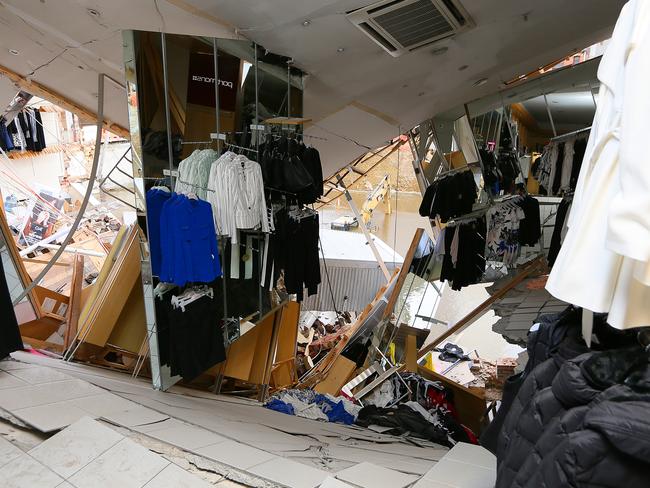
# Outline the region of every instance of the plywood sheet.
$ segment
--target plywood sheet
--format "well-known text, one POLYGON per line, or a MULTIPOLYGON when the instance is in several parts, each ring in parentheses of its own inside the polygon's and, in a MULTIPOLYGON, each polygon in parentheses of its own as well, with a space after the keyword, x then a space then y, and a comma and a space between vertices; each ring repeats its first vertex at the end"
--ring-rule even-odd
POLYGON ((356 363, 341 355, 339 355, 324 380, 317 384, 313 389, 317 392, 323 394, 328 393, 337 396, 341 389, 348 381, 356 369, 356 363))
POLYGON ((118 255, 115 263, 112 267, 105 283, 98 289, 99 293, 96 300, 89 303, 91 310, 87 320, 80 327, 85 342, 101 347, 105 346, 129 297, 132 290, 137 281, 140 274, 140 254, 136 227, 130 233, 123 249, 118 255))
POLYGON ((146 321, 143 290, 140 278, 137 279, 108 340, 108 343, 121 349, 137 354, 146 336, 146 321))

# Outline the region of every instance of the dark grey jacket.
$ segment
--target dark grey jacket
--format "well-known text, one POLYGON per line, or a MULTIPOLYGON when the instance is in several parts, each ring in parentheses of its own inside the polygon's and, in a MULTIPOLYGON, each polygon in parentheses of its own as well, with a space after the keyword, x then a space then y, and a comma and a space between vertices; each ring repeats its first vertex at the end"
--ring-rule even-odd
POLYGON ((509 427, 507 443, 501 446, 496 488, 618 487, 625 481, 625 488, 650 486, 650 406, 650 370, 647 353, 636 347, 603 352, 591 352, 565 362, 549 387, 538 390, 514 419, 510 414, 506 421, 509 427))
MULTIPOLYGON (((504 422, 512 406, 515 402, 520 389, 526 379, 535 368, 557 352, 558 346, 563 342, 567 335, 577 335, 572 331, 578 328, 574 326, 579 322, 579 315, 576 309, 569 307, 561 313, 545 315, 538 317, 539 328, 535 331, 529 333, 527 343, 528 361, 524 371, 508 378, 505 383, 500 407, 491 423, 481 432, 480 444, 493 453, 497 455, 498 440, 501 436, 504 422)), ((575 351, 564 351, 569 357, 588 351, 586 345, 576 347, 575 351)))

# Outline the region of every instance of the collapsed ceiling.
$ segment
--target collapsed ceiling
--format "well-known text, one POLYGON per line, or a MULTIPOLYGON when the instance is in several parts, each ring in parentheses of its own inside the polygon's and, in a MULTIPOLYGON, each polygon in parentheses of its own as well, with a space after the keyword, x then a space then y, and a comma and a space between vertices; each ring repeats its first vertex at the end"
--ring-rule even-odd
MULTIPOLYGON (((307 132, 328 139, 320 143, 325 175, 330 175, 367 150, 376 147, 427 118, 501 89, 503 82, 608 37, 625 1, 561 0, 460 0, 474 26, 456 35, 398 57, 393 57, 348 20, 346 13, 372 4, 373 0, 273 0, 136 0, 1 0, 0 5, 0 65, 56 91, 82 107, 93 110, 97 103, 97 72, 104 72, 119 82, 124 79, 121 30, 133 29, 228 38, 248 38, 276 53, 294 58, 295 64, 307 73, 305 84, 305 115, 313 121, 307 132)), ((125 91, 116 81, 106 84, 106 117, 115 123, 128 128, 125 91)), ((0 95, 6 96, 7 88, 0 85, 0 95)))

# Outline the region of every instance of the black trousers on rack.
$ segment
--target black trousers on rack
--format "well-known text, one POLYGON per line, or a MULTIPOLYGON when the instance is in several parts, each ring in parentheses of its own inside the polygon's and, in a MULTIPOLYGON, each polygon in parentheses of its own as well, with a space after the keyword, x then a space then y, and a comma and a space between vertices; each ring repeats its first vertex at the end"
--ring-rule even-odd
POLYGON ((0 317, 3 317, 0 321, 0 359, 4 358, 12 352, 23 349, 23 344, 11 299, 5 276, 4 270, 2 265, 2 261, 0 258, 0 317))
POLYGON ((172 292, 164 296, 163 301, 156 299, 159 349, 161 364, 169 365, 172 375, 179 375, 189 382, 213 366, 225 360, 226 356, 225 352, 224 337, 221 316, 218 312, 220 299, 216 296, 212 298, 205 296, 187 305, 184 312, 181 308, 173 308, 170 303, 172 292))
POLYGON ((308 289, 308 295, 316 294, 321 280, 319 250, 319 217, 315 215, 299 220, 292 219, 284 209, 275 214, 276 231, 271 237, 267 267, 267 276, 271 276, 269 269, 273 268, 273 285, 277 282, 280 270, 284 270, 285 287, 288 293, 297 295, 298 302, 304 299, 304 288, 308 289))

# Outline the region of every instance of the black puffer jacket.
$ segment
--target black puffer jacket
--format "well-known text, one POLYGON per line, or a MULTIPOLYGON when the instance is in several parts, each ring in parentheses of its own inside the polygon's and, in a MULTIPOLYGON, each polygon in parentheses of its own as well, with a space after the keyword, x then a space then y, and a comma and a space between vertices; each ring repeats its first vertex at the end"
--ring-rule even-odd
MULTIPOLYGON (((526 377, 540 364, 548 359, 554 353, 570 331, 576 329, 575 325, 578 319, 578 312, 572 306, 560 313, 543 315, 538 318, 539 327, 534 331, 529 332, 527 346, 528 360, 524 371, 508 378, 504 384, 501 405, 494 418, 481 435, 480 444, 493 453, 497 454, 497 445, 505 420, 526 377)), ((580 352, 586 351, 586 346, 580 352)))
POLYGON ((514 487, 513 481, 522 471, 522 467, 529 458, 531 451, 539 440, 555 419, 561 418, 564 414, 578 407, 588 405, 609 388, 621 383, 633 368, 637 367, 645 358, 638 347, 610 351, 586 353, 564 363, 550 386, 538 391, 527 404, 519 415, 513 428, 509 435, 509 444, 499 460, 496 488, 514 487))
POLYGON ((500 459, 496 487, 503 488, 619 487, 623 480, 626 488, 647 487, 650 474, 650 370, 647 353, 637 347, 605 352, 592 352, 565 363, 550 387, 537 393, 526 410, 518 418, 504 459, 500 459))
MULTIPOLYGON (((556 375, 565 362, 580 355, 585 353, 588 349, 583 341, 573 337, 567 337, 563 343, 552 353, 550 358, 539 365, 528 374, 511 406, 503 425, 497 446, 497 457, 499 470, 507 457, 513 438, 518 437, 517 426, 523 413, 531 410, 530 405, 536 393, 546 388, 550 387, 556 375)), ((507 484, 497 485, 507 487, 507 484)))
MULTIPOLYGON (((646 384, 644 391, 633 385, 626 384, 610 388, 589 405, 570 411, 546 431, 512 486, 527 488, 589 488, 593 487, 614 488, 647 488, 650 483, 650 390, 646 384)), ((650 379, 650 369, 646 367, 644 376, 650 379)))

